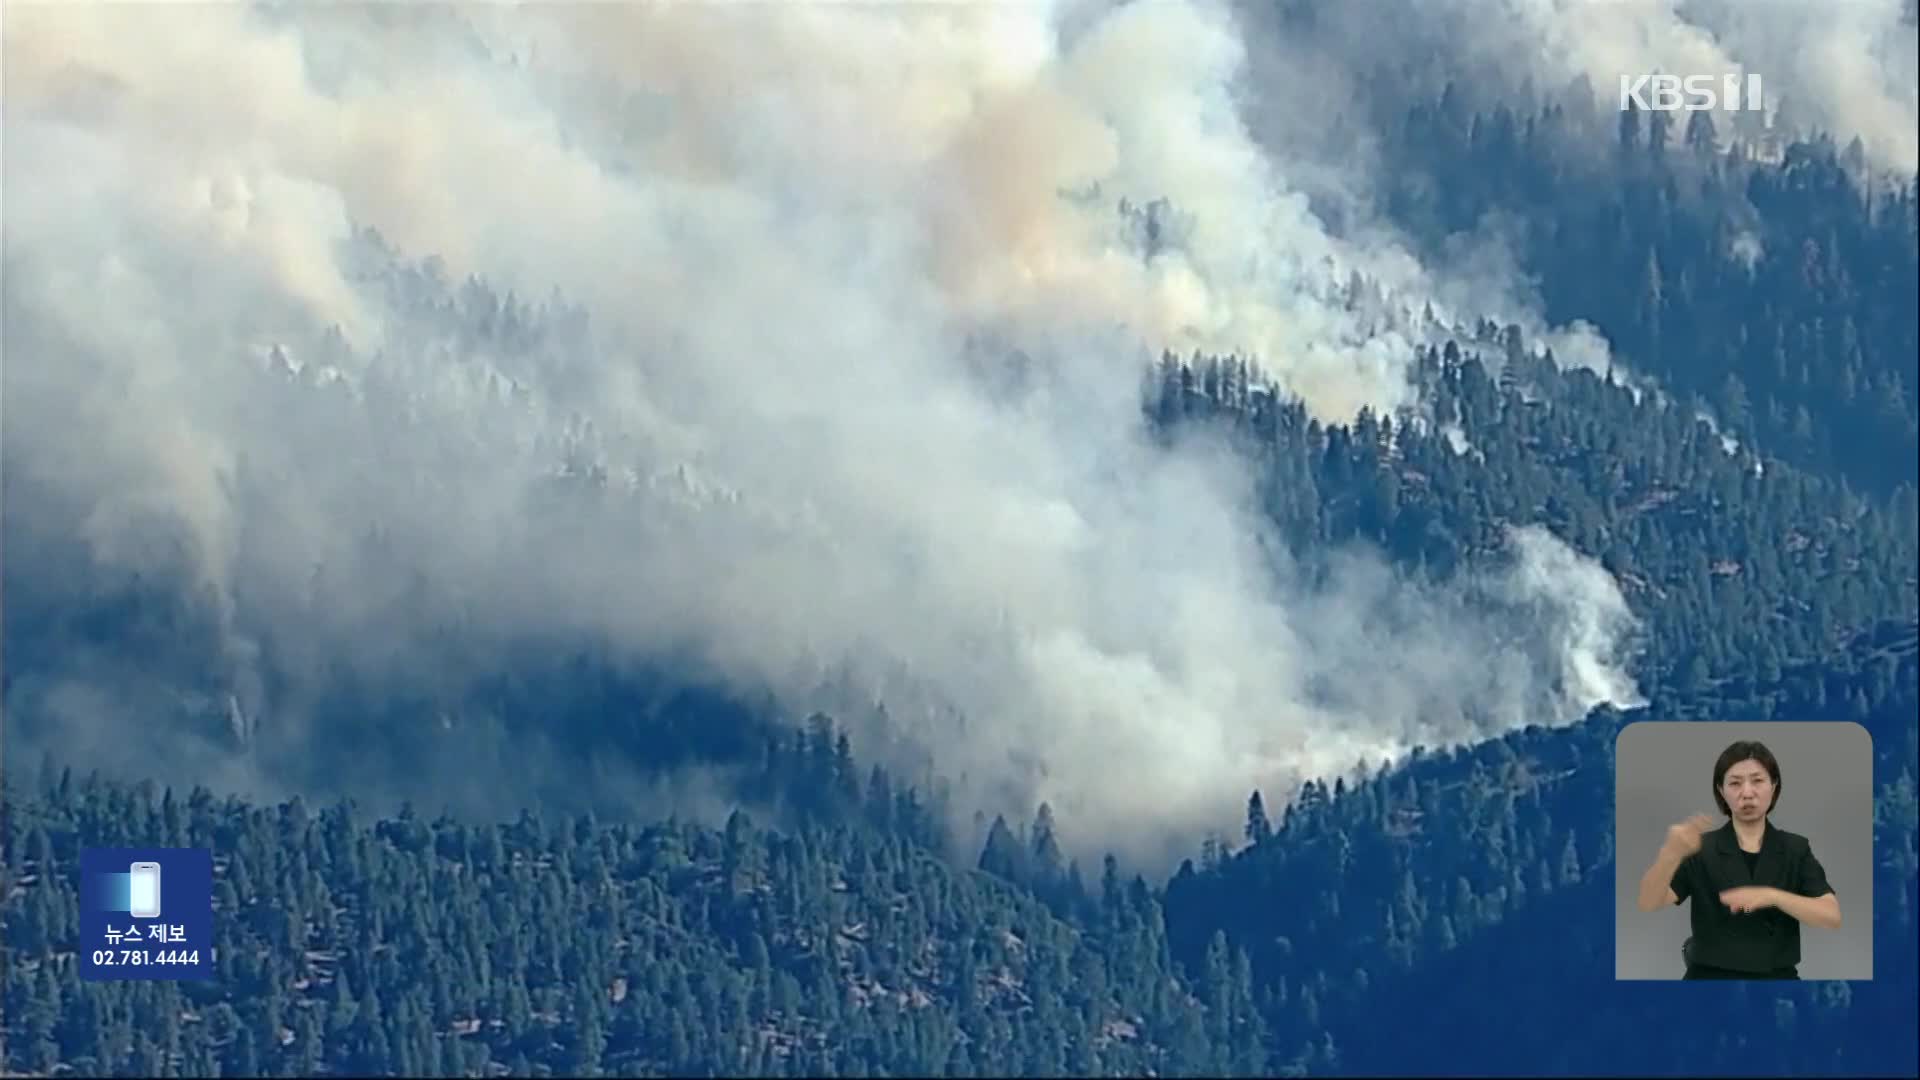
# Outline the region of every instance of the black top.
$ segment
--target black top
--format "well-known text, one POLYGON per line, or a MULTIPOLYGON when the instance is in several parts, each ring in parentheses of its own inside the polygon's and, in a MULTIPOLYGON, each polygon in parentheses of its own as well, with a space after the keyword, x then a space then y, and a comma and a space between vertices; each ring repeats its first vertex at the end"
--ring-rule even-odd
POLYGON ((1731 823, 1703 835, 1700 851, 1682 861, 1669 884, 1679 903, 1694 899, 1690 912, 1693 963, 1703 968, 1763 974, 1791 969, 1800 962, 1800 922, 1776 908, 1734 915, 1719 899, 1720 892, 1741 886, 1768 886, 1810 898, 1823 896, 1833 891, 1806 837, 1766 825, 1758 853, 1743 852, 1731 823))

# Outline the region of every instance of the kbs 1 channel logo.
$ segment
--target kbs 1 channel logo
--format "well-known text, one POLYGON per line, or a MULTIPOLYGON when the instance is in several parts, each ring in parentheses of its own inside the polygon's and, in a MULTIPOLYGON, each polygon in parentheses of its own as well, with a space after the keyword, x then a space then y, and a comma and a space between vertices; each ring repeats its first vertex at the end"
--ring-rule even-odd
POLYGON ((1635 76, 1624 74, 1619 76, 1619 110, 1660 112, 1689 111, 1766 112, 1762 78, 1758 73, 1730 73, 1721 76, 1701 75, 1646 74, 1635 76))
POLYGON ((212 853, 202 849, 93 848, 81 851, 80 978, 88 981, 209 979, 213 977, 212 918, 212 853))

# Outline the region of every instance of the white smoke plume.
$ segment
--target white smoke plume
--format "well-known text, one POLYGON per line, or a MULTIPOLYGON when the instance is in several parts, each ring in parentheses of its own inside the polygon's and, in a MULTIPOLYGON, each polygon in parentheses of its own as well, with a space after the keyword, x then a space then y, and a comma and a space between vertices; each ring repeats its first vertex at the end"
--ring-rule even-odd
POLYGON ((1296 166, 1258 147, 1238 116, 1244 46, 1230 14, 1205 2, 1146 2, 1115 8, 1036 5, 10 6, 4 27, 6 513, 51 573, 77 550, 98 570, 155 576, 187 566, 221 622, 237 725, 297 722, 297 700, 248 674, 266 641, 284 667, 365 675, 430 664, 429 628, 455 623, 478 640, 520 632, 589 634, 619 655, 690 649, 729 678, 804 700, 831 669, 943 704, 892 714, 953 775, 1053 802, 1088 841, 1231 821, 1254 786, 1283 791, 1303 776, 1639 700, 1621 665, 1633 618, 1608 575, 1541 531, 1516 532, 1509 565, 1446 589, 1398 582, 1380 561, 1353 554, 1317 577, 1277 564, 1235 463, 1198 447, 1158 448, 1139 429, 1139 371, 1159 348, 1250 354, 1325 418, 1412 405, 1405 367, 1425 307, 1525 320, 1508 291, 1442 280, 1379 229, 1330 231, 1287 177, 1296 166), (590 314, 558 347, 525 347, 514 327, 571 320, 554 295, 590 314), (557 496, 552 474, 562 464, 608 478, 600 497, 557 496), (470 274, 523 302, 512 311, 460 306, 470 274), (1370 308, 1349 302, 1356 272, 1384 296, 1370 308), (418 271, 393 270, 363 229, 418 271))

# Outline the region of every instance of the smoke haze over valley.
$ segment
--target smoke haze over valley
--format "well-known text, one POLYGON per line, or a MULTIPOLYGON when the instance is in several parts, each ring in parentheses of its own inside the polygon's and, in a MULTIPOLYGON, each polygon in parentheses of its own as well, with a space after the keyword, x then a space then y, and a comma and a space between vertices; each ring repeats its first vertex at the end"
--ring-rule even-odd
POLYGON ((1133 3, 207 6, 7 6, 4 25, 4 464, 7 621, 32 620, 45 642, 7 655, 10 753, 46 747, 122 769, 171 758, 237 787, 281 790, 257 744, 338 753, 312 706, 334 686, 393 687, 438 750, 412 763, 431 790, 510 788, 526 778, 461 756, 470 691, 530 644, 591 653, 613 668, 666 661, 793 715, 884 706, 891 732, 957 787, 960 811, 1058 807, 1091 850, 1233 826, 1253 788, 1284 794, 1304 779, 1644 702, 1633 664, 1639 623, 1614 575, 1531 519, 1456 574, 1414 576, 1361 545, 1304 558, 1276 536, 1248 471, 1226 440, 1162 435, 1143 419, 1141 380, 1164 351, 1246 357, 1322 423, 1436 424, 1411 372, 1414 352, 1482 319, 1519 326, 1562 366, 1629 376, 1591 325, 1553 325, 1493 223, 1438 260, 1384 210, 1371 95, 1420 92, 1366 76, 1441 43, 1519 86, 1591 85, 1606 133, 1618 71, 1761 70, 1794 121, 1861 138, 1876 173, 1910 177, 1915 165, 1914 40, 1898 6, 1450 1, 1405 17, 1356 3, 1299 27, 1199 0, 1133 3), (159 635, 179 651, 128 655, 72 613, 149 604, 158 588, 189 611, 159 635), (196 752, 179 719, 201 697, 230 720, 231 744, 196 752))

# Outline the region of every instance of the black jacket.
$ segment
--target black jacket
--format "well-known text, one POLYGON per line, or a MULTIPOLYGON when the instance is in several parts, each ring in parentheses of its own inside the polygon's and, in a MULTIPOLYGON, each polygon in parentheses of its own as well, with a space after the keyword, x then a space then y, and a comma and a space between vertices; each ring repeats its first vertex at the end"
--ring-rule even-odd
POLYGON ((1776 908, 1734 915, 1719 899, 1720 892, 1742 886, 1768 886, 1806 897, 1821 897, 1833 891, 1806 837, 1778 829, 1768 821, 1752 872, 1731 824, 1703 835, 1700 851, 1682 861, 1669 885, 1679 902, 1693 901, 1690 913, 1692 936, 1690 963, 1757 974, 1795 967, 1800 961, 1800 922, 1776 908))

